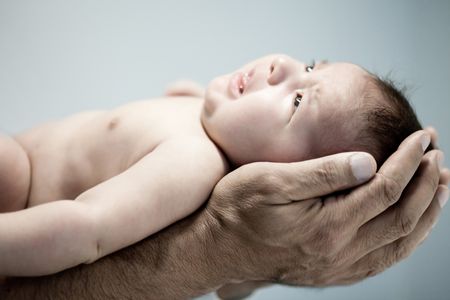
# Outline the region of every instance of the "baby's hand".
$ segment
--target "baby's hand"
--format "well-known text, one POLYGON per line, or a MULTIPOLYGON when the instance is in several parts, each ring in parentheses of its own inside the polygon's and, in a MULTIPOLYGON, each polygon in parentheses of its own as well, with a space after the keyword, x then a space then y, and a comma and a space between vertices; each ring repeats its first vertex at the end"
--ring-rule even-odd
POLYGON ((178 80, 167 87, 165 92, 165 96, 185 96, 200 97, 204 97, 205 91, 203 87, 199 84, 193 81, 189 80, 178 80))

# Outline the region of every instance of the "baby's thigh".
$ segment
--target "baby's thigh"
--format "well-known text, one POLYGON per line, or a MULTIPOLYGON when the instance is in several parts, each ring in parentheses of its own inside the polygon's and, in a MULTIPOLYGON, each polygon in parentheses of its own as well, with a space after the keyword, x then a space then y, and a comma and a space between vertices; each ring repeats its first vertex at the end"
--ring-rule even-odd
POLYGON ((29 157, 21 145, 10 136, 0 133, 0 213, 5 212, 9 212, 19 210, 25 208, 28 198, 31 177, 29 157))

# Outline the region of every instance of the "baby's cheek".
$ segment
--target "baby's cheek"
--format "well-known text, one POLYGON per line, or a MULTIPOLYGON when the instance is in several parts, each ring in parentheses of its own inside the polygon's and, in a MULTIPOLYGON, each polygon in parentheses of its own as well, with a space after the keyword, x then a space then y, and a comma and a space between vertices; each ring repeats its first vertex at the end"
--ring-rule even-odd
POLYGON ((346 152, 351 150, 352 143, 349 141, 348 136, 344 133, 337 130, 332 130, 327 134, 323 134, 319 140, 315 144, 314 148, 312 152, 312 158, 316 158, 336 154, 342 152, 346 152))

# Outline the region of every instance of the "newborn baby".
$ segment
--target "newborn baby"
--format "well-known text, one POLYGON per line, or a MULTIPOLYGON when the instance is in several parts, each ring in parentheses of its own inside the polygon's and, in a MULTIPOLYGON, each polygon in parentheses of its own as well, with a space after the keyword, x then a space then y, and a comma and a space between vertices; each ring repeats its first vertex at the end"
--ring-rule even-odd
MULTIPOLYGON (((405 137, 421 127, 406 99, 392 86, 354 64, 324 62, 308 65, 284 55, 271 55, 250 63, 234 73, 214 79, 209 85, 204 97, 166 97, 149 101, 134 102, 110 111, 90 111, 42 125, 14 137, 0 136, 0 276, 34 276, 51 274, 82 263, 91 263, 108 254, 139 241, 195 211, 206 201, 215 184, 231 169, 240 165, 258 161, 289 162, 305 160, 344 151, 368 151, 380 163, 394 150, 405 137)), ((184 94, 182 89, 171 94, 184 94)))

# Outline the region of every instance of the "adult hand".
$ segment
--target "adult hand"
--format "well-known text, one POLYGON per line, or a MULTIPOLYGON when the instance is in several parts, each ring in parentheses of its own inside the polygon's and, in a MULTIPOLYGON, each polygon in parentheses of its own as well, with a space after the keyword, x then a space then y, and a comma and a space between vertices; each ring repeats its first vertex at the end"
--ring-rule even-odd
POLYGON ((214 234, 220 255, 231 264, 229 277, 239 281, 251 280, 266 281, 302 286, 323 286, 352 283, 379 273, 409 255, 426 236, 437 218, 448 196, 447 182, 441 177, 440 164, 444 157, 440 150, 433 150, 423 154, 430 141, 430 135, 424 131, 419 131, 407 138, 375 175, 375 161, 370 155, 362 153, 344 153, 309 161, 288 164, 258 163, 246 165, 227 175, 216 187, 207 208, 213 222, 217 223, 214 234), (328 195, 338 190, 344 190, 357 185, 373 176, 370 181, 354 189, 328 195))
MULTIPOLYGON (((438 134, 436 130, 432 127, 427 127, 425 130, 430 134, 431 138, 431 144, 434 149, 439 149, 438 142, 438 134)), ((440 180, 440 184, 448 186, 450 182, 450 170, 447 168, 441 168, 440 180)))
POLYGON ((112 254, 93 264, 80 266, 54 275, 37 278, 12 278, 0 286, 0 299, 116 299, 121 298, 146 299, 184 299, 207 293, 233 281, 259 280, 300 285, 320 286, 354 282, 380 272, 411 253, 436 221, 441 208, 438 203, 444 204, 447 188, 437 183, 439 179, 438 158, 442 153, 434 150, 423 156, 421 140, 426 144, 428 136, 423 130, 410 136, 369 182, 345 193, 323 196, 332 192, 354 186, 374 174, 373 158, 366 160, 352 153, 345 153, 310 161, 288 164, 257 163, 241 167, 223 178, 215 188, 206 207, 137 244, 112 254), (418 166, 417 176, 410 180, 418 166))

